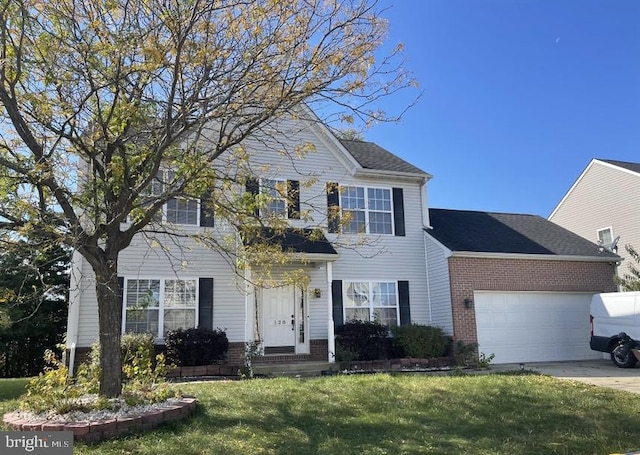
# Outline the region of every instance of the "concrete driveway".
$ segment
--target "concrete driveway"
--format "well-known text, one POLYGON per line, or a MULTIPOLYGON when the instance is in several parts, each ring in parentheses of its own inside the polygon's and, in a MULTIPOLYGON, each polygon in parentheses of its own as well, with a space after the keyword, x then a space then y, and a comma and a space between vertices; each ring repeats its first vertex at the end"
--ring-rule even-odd
MULTIPOLYGON (((635 368, 627 369, 618 368, 608 359, 593 360, 562 362, 551 362, 529 363, 523 365, 525 369, 539 372, 539 373, 565 379, 578 381, 603 387, 607 387, 620 390, 636 393, 640 393, 640 363, 635 368)), ((490 366, 490 371, 497 372, 519 370, 521 364, 498 364, 490 366)))

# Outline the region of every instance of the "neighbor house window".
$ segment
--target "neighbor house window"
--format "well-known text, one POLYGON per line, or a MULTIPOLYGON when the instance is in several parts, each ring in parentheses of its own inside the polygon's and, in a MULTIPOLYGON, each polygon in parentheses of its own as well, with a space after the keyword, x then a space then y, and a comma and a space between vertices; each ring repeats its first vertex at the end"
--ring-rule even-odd
POLYGON ((163 338, 168 331, 177 329, 195 327, 196 321, 197 284, 196 280, 161 279, 130 279, 126 281, 125 291, 124 332, 150 333, 156 338, 163 338))
POLYGON ((343 287, 344 293, 343 299, 345 322, 356 320, 365 321, 376 321, 387 326, 394 326, 398 324, 398 295, 396 282, 383 282, 356 281, 352 282, 345 282, 343 287))
POLYGON ((393 226, 391 190, 387 188, 371 188, 351 186, 340 187, 340 206, 342 210, 342 215, 347 221, 343 228, 343 232, 348 233, 387 234, 393 234, 393 226))
POLYGON ((601 229, 597 230, 598 244, 611 251, 613 245, 614 239, 612 230, 611 226, 606 228, 601 229))

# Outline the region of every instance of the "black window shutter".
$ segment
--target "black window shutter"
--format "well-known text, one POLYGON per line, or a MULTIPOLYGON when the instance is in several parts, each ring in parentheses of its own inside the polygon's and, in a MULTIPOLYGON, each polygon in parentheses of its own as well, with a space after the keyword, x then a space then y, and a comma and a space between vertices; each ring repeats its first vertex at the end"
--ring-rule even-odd
POLYGON ((200 227, 214 227, 214 210, 211 204, 211 198, 212 194, 211 190, 207 190, 201 198, 200 203, 200 227))
POLYGON ((404 204, 403 199, 403 188, 394 188, 392 189, 394 220, 394 228, 396 236, 406 236, 405 229, 404 204))
POLYGON ((409 289, 409 281, 398 281, 399 313, 400 311, 400 325, 410 324, 411 322, 410 308, 409 289))
MULTIPOLYGON (((259 194, 260 188, 260 184, 258 179, 254 178, 249 178, 246 182, 246 191, 252 195, 253 196, 255 196, 259 194)), ((259 208, 255 208, 254 215, 259 218, 259 208)))
POLYGON ((211 330, 213 327, 213 278, 199 278, 199 310, 198 327, 211 330))
POLYGON ((295 180, 288 180, 287 183, 288 214, 288 219, 300 219, 300 197, 299 192, 300 186, 299 181, 295 180))
POLYGON ((344 325, 343 307, 342 290, 342 280, 333 280, 331 285, 333 313, 334 328, 344 325))
POLYGON ((327 196, 328 218, 328 231, 331 233, 338 233, 339 231, 340 218, 339 217, 339 187, 338 183, 331 183, 327 183, 327 196))
POLYGON ((122 305, 123 303, 124 305, 124 277, 119 277, 117 278, 118 282, 118 298, 122 305))

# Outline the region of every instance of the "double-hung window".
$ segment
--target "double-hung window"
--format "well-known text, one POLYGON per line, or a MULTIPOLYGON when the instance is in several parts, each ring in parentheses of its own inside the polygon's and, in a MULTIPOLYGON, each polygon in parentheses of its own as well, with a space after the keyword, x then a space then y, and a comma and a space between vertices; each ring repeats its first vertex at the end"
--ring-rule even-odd
POLYGON ((261 179, 261 189, 262 193, 268 196, 266 204, 263 210, 263 216, 270 216, 287 217, 288 196, 287 195, 287 181, 271 179, 261 179))
MULTIPOLYGON (((164 222, 182 225, 198 225, 199 221, 199 202, 197 198, 183 196, 179 196, 168 201, 156 215, 155 220, 158 222, 164 222)), ((159 171, 156 177, 142 194, 143 200, 143 205, 147 205, 156 197, 162 194, 166 185, 174 179, 175 173, 171 171, 159 171), (144 201, 144 197, 150 197, 149 203, 144 201)))
POLYGON ((190 328, 196 326, 197 292, 197 279, 127 279, 125 287, 124 300, 125 306, 123 328, 125 332, 151 333, 155 338, 161 339, 168 331, 180 328, 190 328))
POLYGON ((611 227, 601 229, 597 230, 598 244, 602 246, 608 250, 612 250, 614 241, 613 233, 611 227))
POLYGON ((340 187, 340 206, 342 210, 342 215, 347 221, 343 226, 343 232, 347 233, 378 234, 393 234, 392 197, 390 188, 374 188, 351 186, 340 187))
POLYGON ((349 282, 344 282, 343 288, 344 296, 343 295, 345 321, 359 320, 364 321, 376 321, 389 327, 397 325, 399 315, 397 282, 359 281, 353 281, 349 282))

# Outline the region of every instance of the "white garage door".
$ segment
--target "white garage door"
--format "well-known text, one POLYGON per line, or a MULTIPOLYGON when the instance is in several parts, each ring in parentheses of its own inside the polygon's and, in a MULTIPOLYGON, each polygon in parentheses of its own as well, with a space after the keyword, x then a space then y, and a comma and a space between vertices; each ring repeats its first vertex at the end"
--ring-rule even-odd
POLYGON ((601 358, 603 354, 590 350, 589 345, 590 332, 589 309, 591 294, 558 293, 498 292, 485 292, 479 291, 474 293, 479 352, 486 354, 495 354, 494 363, 512 363, 546 361, 576 360, 601 358))

